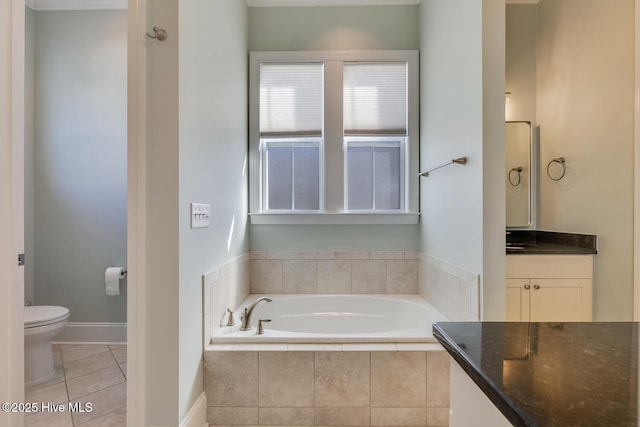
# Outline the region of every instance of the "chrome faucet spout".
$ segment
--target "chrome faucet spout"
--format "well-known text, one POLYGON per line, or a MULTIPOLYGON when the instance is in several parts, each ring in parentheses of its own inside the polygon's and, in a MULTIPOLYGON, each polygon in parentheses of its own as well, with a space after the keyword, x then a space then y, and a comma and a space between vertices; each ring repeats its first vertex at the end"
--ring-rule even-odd
POLYGON ((251 329, 251 324, 250 322, 253 311, 258 304, 263 301, 272 302, 272 299, 267 297, 261 297, 248 307, 244 309, 244 313, 241 316, 241 322, 240 331, 247 331, 251 329))

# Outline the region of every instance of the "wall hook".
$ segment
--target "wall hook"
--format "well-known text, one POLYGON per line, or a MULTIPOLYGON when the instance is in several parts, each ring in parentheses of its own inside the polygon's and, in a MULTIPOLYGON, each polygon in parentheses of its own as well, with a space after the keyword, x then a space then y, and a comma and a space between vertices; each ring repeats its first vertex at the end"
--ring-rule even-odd
POLYGON ((168 35, 166 30, 163 29, 156 26, 154 26, 153 29, 154 34, 152 35, 147 32, 146 35, 151 38, 156 39, 159 41, 163 41, 167 39, 168 35))

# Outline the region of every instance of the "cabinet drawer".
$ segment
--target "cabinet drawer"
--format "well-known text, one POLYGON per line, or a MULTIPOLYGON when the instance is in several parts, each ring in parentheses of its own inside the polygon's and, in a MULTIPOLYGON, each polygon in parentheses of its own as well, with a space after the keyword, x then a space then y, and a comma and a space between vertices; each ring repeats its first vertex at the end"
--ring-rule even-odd
POLYGON ((592 278, 593 272, 593 256, 589 255, 510 255, 506 257, 506 278, 592 278))

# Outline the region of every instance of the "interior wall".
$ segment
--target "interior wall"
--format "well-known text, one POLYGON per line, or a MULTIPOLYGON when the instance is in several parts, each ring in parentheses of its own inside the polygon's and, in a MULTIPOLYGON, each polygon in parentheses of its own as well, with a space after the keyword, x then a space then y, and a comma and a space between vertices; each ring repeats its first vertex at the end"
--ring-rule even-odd
POLYGON ((180 38, 179 45, 179 118, 179 168, 180 191, 179 214, 180 244, 179 341, 179 419, 183 419, 203 390, 202 341, 203 274, 215 269, 248 251, 249 245, 247 222, 248 200, 247 163, 248 147, 247 134, 248 112, 248 36, 247 7, 245 1, 231 0, 217 1, 197 0, 179 3, 180 38), (200 229, 190 229, 190 202, 211 204, 211 227, 200 229))
POLYGON ((35 18, 34 11, 25 6, 25 126, 24 149, 25 162, 24 169, 24 196, 25 228, 24 232, 25 238, 25 254, 26 260, 24 272, 25 280, 25 305, 29 302, 34 303, 34 267, 35 263, 34 254, 34 156, 35 113, 34 109, 35 63, 35 18))
POLYGON ((420 228, 421 249, 429 255, 478 274, 481 278, 481 315, 484 320, 504 319, 504 178, 502 173, 504 166, 504 3, 496 0, 472 1, 433 0, 420 3, 421 79, 421 168, 442 163, 453 158, 468 156, 467 166, 453 165, 421 180, 421 208, 422 214, 420 228))
POLYGON ((126 45, 127 41, 126 10, 106 11, 35 11, 35 56, 34 187, 34 262, 35 303, 39 305, 57 305, 69 307, 71 322, 126 322, 126 284, 120 296, 106 296, 103 273, 108 266, 126 266, 126 180, 127 120, 126 45))
POLYGON ((540 127, 540 229, 593 234, 598 234, 599 251, 594 263, 594 321, 631 320, 633 313, 633 233, 634 113, 634 0, 609 1, 605 0, 576 1, 568 0, 540 0, 538 14, 537 116, 540 127), (561 156, 566 158, 567 175, 557 183, 546 176, 546 165, 552 159, 561 156))
POLYGON ((509 92, 505 115, 506 121, 528 121, 536 125, 536 80, 537 26, 537 4, 508 4, 506 8, 506 67, 505 90, 509 92))
MULTIPOLYGON (((249 8, 249 51, 351 50, 414 50, 419 48, 419 19, 417 6, 361 6, 357 7, 299 7, 249 8)), ((251 225, 251 250, 334 250, 338 249, 369 250, 418 250, 418 225, 385 225, 379 226, 365 225, 313 226, 251 225)))

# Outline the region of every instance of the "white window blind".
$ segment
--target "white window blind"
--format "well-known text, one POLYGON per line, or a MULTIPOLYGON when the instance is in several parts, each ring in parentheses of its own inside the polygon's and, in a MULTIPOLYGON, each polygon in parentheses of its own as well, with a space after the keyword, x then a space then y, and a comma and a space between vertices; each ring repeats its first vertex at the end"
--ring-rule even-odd
POLYGON ((259 94, 260 102, 260 137, 295 136, 322 136, 323 96, 323 63, 292 64, 288 63, 273 64, 263 63, 260 67, 260 90, 259 94))
POLYGON ((344 131, 345 135, 369 135, 373 134, 402 135, 407 135, 407 63, 345 63, 344 70, 343 85, 344 131))

